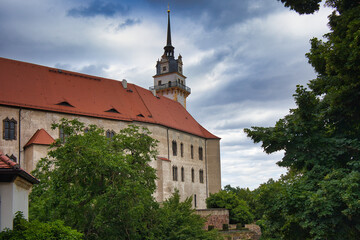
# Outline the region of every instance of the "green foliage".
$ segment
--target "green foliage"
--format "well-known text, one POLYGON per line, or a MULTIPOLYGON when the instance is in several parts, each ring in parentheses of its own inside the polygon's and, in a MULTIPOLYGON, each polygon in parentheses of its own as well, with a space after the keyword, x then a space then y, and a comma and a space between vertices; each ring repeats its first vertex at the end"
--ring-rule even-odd
POLYGON ((206 199, 207 207, 210 208, 224 208, 229 210, 229 217, 230 223, 234 224, 238 223, 245 224, 250 223, 252 222, 254 218, 247 204, 244 200, 239 199, 237 195, 234 192, 223 190, 219 192, 214 194, 210 194, 210 197, 206 199))
POLYGON ((157 225, 158 227, 156 237, 155 239, 180 240, 195 240, 199 239, 210 240, 218 240, 222 239, 219 234, 215 230, 211 231, 207 231, 203 230, 205 219, 194 213, 196 211, 192 207, 192 197, 188 198, 183 202, 180 201, 180 196, 177 190, 172 196, 164 202, 162 207, 159 211, 158 220, 160 221, 157 225))
MULTIPOLYGON (((281 150, 285 151, 284 157, 277 165, 289 168, 289 173, 278 181, 270 181, 254 191, 258 217, 262 215, 259 223, 263 229, 265 236, 270 238, 289 239, 355 239, 360 233, 360 209, 359 205, 360 191, 360 104, 360 1, 328 0, 326 4, 336 9, 329 18, 330 33, 326 34, 327 42, 315 38, 311 40, 311 50, 307 55, 309 62, 314 68, 318 74, 317 78, 311 81, 308 85, 309 89, 299 85, 294 96, 297 108, 290 110, 290 114, 279 120, 274 127, 253 127, 244 131, 256 142, 261 142, 266 153, 272 153, 281 150)), ((289 3, 297 1, 282 1, 289 3)))
POLYGON ((104 130, 92 125, 87 133, 83 133, 84 124, 76 120, 68 120, 64 119, 58 124, 53 124, 54 128, 62 128, 67 137, 64 143, 57 139, 47 157, 41 160, 33 174, 40 180, 40 184, 35 185, 30 196, 30 215, 32 219, 38 219, 42 221, 61 219, 72 227, 84 233, 86 239, 120 239, 139 239, 143 236, 150 235, 148 232, 151 227, 152 214, 158 207, 152 196, 155 189, 155 181, 156 177, 155 170, 148 164, 156 155, 156 141, 151 138, 148 130, 133 126, 123 129, 110 140, 104 136, 104 130))
POLYGON ((59 220, 52 222, 48 222, 46 223, 37 221, 37 220, 29 222, 26 220, 21 212, 17 212, 14 221, 14 225, 13 230, 6 229, 6 230, 0 233, 0 240, 17 240, 21 239, 26 240, 78 240, 83 239, 83 235, 75 230, 71 229, 70 227, 64 226, 63 222, 59 220))

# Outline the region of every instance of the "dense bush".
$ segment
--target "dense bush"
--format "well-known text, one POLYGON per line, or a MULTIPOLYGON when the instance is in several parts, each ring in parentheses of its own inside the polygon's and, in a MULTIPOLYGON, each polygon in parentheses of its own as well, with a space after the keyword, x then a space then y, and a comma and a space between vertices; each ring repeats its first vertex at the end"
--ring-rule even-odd
POLYGON ((223 190, 219 192, 214 194, 210 194, 210 197, 206 199, 207 207, 210 208, 224 208, 229 210, 229 218, 231 224, 242 223, 240 224, 245 224, 253 222, 254 218, 247 204, 244 200, 240 200, 236 194, 230 191, 223 190))
POLYGON ((69 227, 65 226, 63 222, 59 220, 52 222, 48 222, 46 223, 38 221, 37 220, 29 222, 26 220, 21 212, 17 212, 14 219, 13 230, 6 229, 0 233, 0 240, 62 240, 78 240, 83 239, 83 234, 78 232, 74 230, 69 227))

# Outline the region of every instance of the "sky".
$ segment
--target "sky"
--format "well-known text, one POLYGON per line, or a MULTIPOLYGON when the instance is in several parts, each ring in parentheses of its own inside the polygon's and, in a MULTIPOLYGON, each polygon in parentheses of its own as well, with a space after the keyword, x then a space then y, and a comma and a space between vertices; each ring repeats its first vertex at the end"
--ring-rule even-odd
POLYGON ((175 55, 181 54, 183 58, 183 71, 187 79, 187 84, 191 89, 191 94, 187 100, 187 109, 198 122, 211 132, 221 138, 221 158, 222 186, 229 185, 236 187, 255 189, 270 178, 277 179, 286 172, 286 168, 280 168, 276 164, 283 156, 283 151, 268 155, 264 153, 261 144, 254 144, 242 130, 254 126, 271 127, 295 106, 292 96, 298 83, 304 85, 317 76, 304 55, 310 50, 309 40, 314 37, 320 38, 329 31, 327 24, 327 17, 333 9, 324 8, 312 15, 299 15, 285 7, 278 0, 172 0, 168 1, 158 0, 55 0, 0 0, 0 57, 8 58, 118 80, 125 79, 129 82, 147 89, 152 85, 156 62, 161 56, 166 43, 167 15, 168 4, 170 5, 171 17, 172 44, 175 48, 175 55))

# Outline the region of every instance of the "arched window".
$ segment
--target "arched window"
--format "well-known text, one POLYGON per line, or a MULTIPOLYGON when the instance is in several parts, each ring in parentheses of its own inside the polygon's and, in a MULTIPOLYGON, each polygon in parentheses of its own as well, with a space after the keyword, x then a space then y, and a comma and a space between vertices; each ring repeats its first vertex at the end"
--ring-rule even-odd
POLYGON ((199 171, 199 179, 200 183, 204 183, 204 173, 202 169, 200 170, 199 171))
POLYGON ((16 124, 17 126, 17 122, 13 117, 11 120, 8 118, 7 118, 3 120, 3 139, 8 140, 16 140, 16 136, 17 134, 16 129, 17 131, 16 124))
POLYGON ((177 156, 177 143, 174 139, 172 142, 172 146, 173 156, 177 156))
POLYGON ((184 182, 185 180, 185 176, 184 169, 182 166, 181 171, 181 181, 184 182))
POLYGON ((115 131, 111 130, 107 130, 106 133, 106 137, 110 139, 112 139, 114 137, 115 133, 115 131))
POLYGON ((191 170, 191 177, 193 183, 195 178, 195 173, 193 167, 191 170))
POLYGON ((173 174, 173 181, 177 181, 178 179, 177 166, 173 166, 172 168, 173 174))

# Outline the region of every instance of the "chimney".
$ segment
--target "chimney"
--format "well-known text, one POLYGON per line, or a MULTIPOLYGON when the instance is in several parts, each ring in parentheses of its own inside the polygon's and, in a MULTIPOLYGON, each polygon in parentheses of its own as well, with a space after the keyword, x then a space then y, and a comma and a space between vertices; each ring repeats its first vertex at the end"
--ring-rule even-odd
POLYGON ((127 90, 127 83, 126 79, 124 79, 122 80, 122 84, 125 90, 126 88, 127 90))

